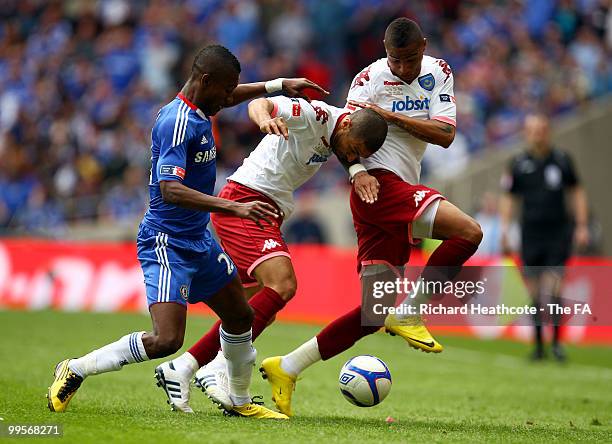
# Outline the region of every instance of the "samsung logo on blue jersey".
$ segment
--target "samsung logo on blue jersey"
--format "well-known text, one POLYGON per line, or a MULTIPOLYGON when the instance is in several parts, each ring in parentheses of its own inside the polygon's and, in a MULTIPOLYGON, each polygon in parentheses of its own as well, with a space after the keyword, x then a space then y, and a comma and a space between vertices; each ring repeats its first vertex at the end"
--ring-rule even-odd
POLYGON ((212 147, 212 148, 206 151, 200 151, 195 154, 195 160, 194 158, 195 163, 205 163, 215 159, 216 157, 216 147, 212 147))
POLYGON ((426 98, 413 100, 409 96, 405 96, 405 100, 397 100, 392 102, 392 112, 401 111, 405 111, 420 110, 429 109, 430 100, 426 98))

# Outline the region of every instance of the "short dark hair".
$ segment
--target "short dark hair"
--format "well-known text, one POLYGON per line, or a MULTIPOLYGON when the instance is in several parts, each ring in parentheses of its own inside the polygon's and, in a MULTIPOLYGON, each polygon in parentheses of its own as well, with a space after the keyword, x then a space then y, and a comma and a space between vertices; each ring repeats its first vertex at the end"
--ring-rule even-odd
POLYGON ((227 73, 228 69, 233 69, 238 75, 241 71, 240 63, 233 53, 224 46, 213 44, 202 48, 195 56, 192 66, 192 75, 202 73, 207 73, 213 75, 222 75, 227 73))
POLYGON ((402 48, 415 43, 422 41, 424 37, 419 25, 414 21, 404 17, 393 20, 387 27, 385 33, 385 41, 390 47, 397 48, 402 48))
POLYGON ((382 145, 386 138, 388 130, 388 125, 385 119, 378 113, 370 109, 359 109, 351 114, 350 118, 352 123, 350 131, 351 135, 362 140, 364 142, 367 149, 371 154, 375 153, 382 145))

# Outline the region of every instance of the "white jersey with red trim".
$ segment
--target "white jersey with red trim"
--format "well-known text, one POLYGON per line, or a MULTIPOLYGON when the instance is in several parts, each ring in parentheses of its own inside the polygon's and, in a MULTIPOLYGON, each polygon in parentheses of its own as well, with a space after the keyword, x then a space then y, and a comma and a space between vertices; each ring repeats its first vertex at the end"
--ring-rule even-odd
MULTIPOLYGON (((424 55, 420 75, 409 85, 391 73, 386 57, 376 61, 355 76, 348 94, 347 100, 373 103, 384 109, 418 119, 434 119, 456 126, 456 108, 453 87, 453 76, 449 65, 443 60, 424 55)), ((405 181, 414 184, 419 183, 421 167, 420 163, 428 143, 417 138, 395 125, 390 124, 387 137, 382 147, 374 154, 368 158, 361 159, 361 163, 368 169, 383 168, 394 172, 405 181)), ((347 105, 348 109, 354 110, 355 108, 347 105)))
POLYGON ((286 219, 294 209, 293 192, 315 174, 321 166, 333 154, 330 145, 331 136, 338 121, 348 110, 331 106, 324 102, 318 101, 307 102, 306 100, 279 96, 270 98, 274 105, 272 117, 283 117, 288 127, 288 140, 276 135, 266 135, 238 169, 227 179, 237 182, 262 193, 274 200, 285 214, 286 219))

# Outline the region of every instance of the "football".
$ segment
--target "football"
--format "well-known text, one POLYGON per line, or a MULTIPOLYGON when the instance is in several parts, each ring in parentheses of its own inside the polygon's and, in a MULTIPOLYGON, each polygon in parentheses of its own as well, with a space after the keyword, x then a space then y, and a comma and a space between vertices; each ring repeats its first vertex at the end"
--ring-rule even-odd
POLYGON ((339 379, 340 391, 349 402, 360 407, 370 407, 378 404, 386 398, 390 391, 392 383, 391 376, 388 368, 382 360, 376 357, 368 355, 362 355, 351 358, 345 363, 340 372, 339 379))

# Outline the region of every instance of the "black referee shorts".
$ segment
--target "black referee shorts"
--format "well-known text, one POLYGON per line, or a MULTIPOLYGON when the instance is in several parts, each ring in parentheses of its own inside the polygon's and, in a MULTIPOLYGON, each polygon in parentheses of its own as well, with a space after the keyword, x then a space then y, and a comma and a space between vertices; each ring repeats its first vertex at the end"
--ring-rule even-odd
POLYGON ((537 275, 550 268, 558 272, 562 272, 562 268, 570 257, 572 245, 571 227, 562 227, 564 228, 552 229, 548 231, 523 229, 522 235, 521 258, 524 266, 529 267, 538 267, 531 270, 526 270, 528 275, 537 275))

